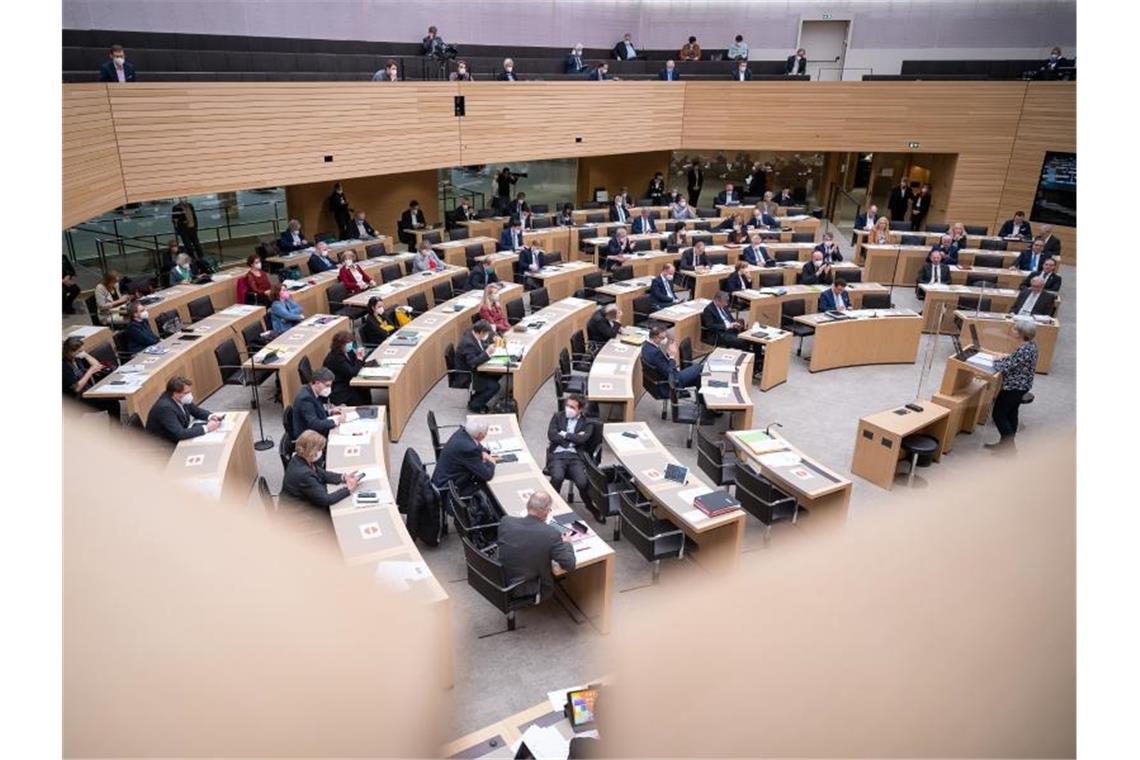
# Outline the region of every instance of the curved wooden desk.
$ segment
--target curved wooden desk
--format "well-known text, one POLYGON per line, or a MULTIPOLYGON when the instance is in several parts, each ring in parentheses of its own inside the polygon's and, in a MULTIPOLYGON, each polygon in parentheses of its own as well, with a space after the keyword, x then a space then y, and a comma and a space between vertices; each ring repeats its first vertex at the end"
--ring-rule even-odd
POLYGON ((457 267, 467 267, 466 251, 468 245, 482 244, 484 255, 494 253, 498 239, 480 235, 468 238, 434 244, 432 248, 445 263, 457 267))
MULTIPOLYGON (((451 601, 442 584, 435 578, 406 528, 397 506, 388 472, 389 451, 384 432, 386 425, 384 407, 376 407, 378 414, 374 420, 361 419, 341 426, 329 434, 326 454, 328 470, 341 473, 364 472, 366 476, 357 492, 376 491, 380 503, 373 506, 357 506, 356 495, 350 495, 330 508, 333 526, 344 558, 350 565, 372 565, 377 583, 389 593, 409 594, 415 601, 428 607, 435 615, 435 641, 424 643, 430 667, 438 667, 439 681, 449 689, 453 682, 451 627, 451 601)), ((328 487, 334 491, 340 485, 328 487)))
POLYGON ((280 382, 283 407, 290 405, 302 385, 298 369, 302 358, 307 358, 314 371, 322 367, 336 333, 343 330, 351 330, 351 321, 344 317, 325 314, 314 314, 283 333, 253 356, 254 369, 276 371, 280 382), (266 362, 266 356, 274 351, 279 355, 270 362, 266 362))
POLYGON ((612 281, 596 289, 597 293, 613 297, 617 306, 621 313, 620 322, 624 325, 633 325, 633 302, 636 298, 647 294, 648 289, 652 281, 652 276, 642 276, 623 281, 612 281))
MULTIPOLYGON (((287 282, 295 300, 306 314, 329 313, 330 307, 327 293, 330 287, 339 282, 339 268, 306 277, 304 280, 287 282)), ((383 267, 392 264, 402 264, 413 256, 414 254, 402 253, 360 261, 361 268, 376 280, 380 279, 380 273, 383 267)))
POLYGON ((922 312, 924 319, 924 331, 942 334, 954 334, 957 330, 954 321, 954 313, 958 308, 958 301, 961 296, 971 296, 990 299, 990 311, 1004 313, 1009 311, 1017 297, 1018 291, 1014 289, 957 285, 933 285, 923 284, 918 286, 926 294, 922 312))
POLYGON ((854 310, 847 312, 850 317, 837 319, 820 312, 794 317, 795 322, 815 327, 809 371, 814 372, 857 365, 911 363, 916 362, 922 330, 922 318, 918 313, 908 309, 882 309, 854 310))
POLYGON ((235 306, 216 313, 138 354, 83 394, 86 398, 123 399, 127 415, 138 413, 145 423, 150 407, 165 390, 166 381, 177 375, 185 376, 193 383, 195 395, 204 400, 222 386, 222 379, 213 350, 228 338, 233 340, 240 353, 244 354, 245 344, 240 331, 250 324, 260 324, 265 314, 263 306, 235 306))
MULTIPOLYGON (((526 514, 525 504, 533 492, 542 491, 550 495, 552 516, 576 515, 542 472, 542 466, 528 450, 515 415, 468 415, 467 421, 480 420, 491 426, 483 445, 498 453, 515 453, 518 462, 496 462, 495 475, 487 484, 487 488, 506 514, 518 517, 526 514)), ((561 588, 602 633, 609 633, 611 625, 615 552, 600 536, 591 532, 590 536, 574 543, 576 567, 568 573, 556 567, 554 575, 562 580, 561 588)))
POLYGON ((225 496, 230 503, 245 504, 248 500, 258 474, 251 433, 252 415, 244 411, 224 412, 225 418, 219 430, 200 436, 180 441, 171 456, 166 469, 166 476, 215 501, 225 496))
POLYGON ((968 266, 964 268, 960 265, 950 266, 951 283, 965 285, 970 275, 982 275, 997 276, 997 287, 1017 290, 1027 277, 1031 276, 1034 272, 1015 269, 968 266))
POLYGON ((588 263, 580 261, 564 261, 560 263, 545 267, 536 272, 528 273, 528 277, 541 283, 547 290, 549 298, 552 302, 573 296, 576 291, 583 287, 583 280, 586 275, 598 271, 597 267, 588 263))
POLYGON ((751 396, 754 354, 736 349, 717 348, 707 357, 699 391, 708 409, 712 411, 731 413, 731 429, 746 429, 752 427, 754 406, 751 396), (724 383, 720 388, 713 384, 724 383))
POLYGON ((78 338, 82 341, 81 350, 88 352, 113 341, 113 336, 110 328, 103 326, 84 325, 64 328, 62 335, 61 342, 73 337, 78 338))
POLYGON ((610 410, 617 410, 622 421, 633 422, 637 401, 644 392, 641 379, 640 347, 616 338, 607 342, 594 358, 588 377, 587 398, 603 407, 602 420, 611 419, 610 410))
POLYGON ((237 282, 244 270, 232 269, 213 274, 211 283, 199 284, 183 283, 159 290, 148 296, 144 296, 144 304, 149 313, 149 321, 153 330, 158 334, 157 316, 165 311, 175 310, 184 324, 189 325, 192 321, 188 309, 188 303, 204 296, 209 297, 215 311, 220 311, 236 303, 236 290, 237 282))
POLYGON ((684 532, 686 536, 697 544, 698 550, 689 556, 703 567, 716 571, 730 570, 735 567, 739 559, 744 534, 746 513, 738 508, 712 518, 693 506, 693 499, 698 495, 719 489, 705 482, 690 469, 685 485, 663 479, 667 464, 680 464, 658 440, 645 422, 627 423, 606 423, 604 430, 604 441, 617 460, 628 470, 641 492, 652 501, 659 512, 684 532), (636 439, 625 436, 625 432, 636 433, 636 439))
MULTIPOLYGON (((351 384, 355 387, 387 389, 387 418, 390 441, 398 441, 420 401, 446 373, 444 354, 447 344, 457 345, 464 332, 471 327, 472 317, 479 312, 482 295, 476 291, 459 295, 421 315, 399 330, 399 334, 418 335, 414 345, 401 346, 389 345, 390 339, 373 350, 367 359, 379 363, 376 368, 364 368, 351 384)), ((499 292, 503 304, 521 297, 523 289, 520 285, 507 282, 499 292)))
POLYGON ((430 306, 434 304, 433 286, 448 281, 465 268, 447 265, 434 271, 415 272, 362 291, 345 299, 344 305, 366 307, 372 297, 380 297, 385 308, 394 305, 405 304, 412 295, 420 293, 425 295, 430 306))
POLYGON ((597 306, 593 301, 575 298, 566 298, 524 318, 518 325, 527 326, 541 323, 541 327, 512 330, 504 335, 508 348, 523 352, 519 363, 507 366, 493 359, 478 367, 479 372, 508 375, 512 396, 517 406, 517 414, 521 418, 531 398, 553 373, 558 364, 560 350, 568 347, 572 333, 585 330, 585 325, 597 306))
POLYGON ((709 303, 709 299, 693 299, 676 304, 654 312, 650 316, 651 320, 672 324, 673 338, 679 343, 688 338, 695 351, 703 344, 701 340, 701 314, 703 310, 709 303))
POLYGON ((661 250, 652 250, 619 257, 611 257, 617 259, 616 266, 631 266, 635 278, 656 276, 667 263, 671 263, 680 258, 680 254, 675 252, 668 252, 661 250))
MULTIPOLYGON (((997 236, 967 234, 967 245, 969 250, 980 250, 981 241, 993 241, 1004 240, 1010 249, 1016 249, 1015 253, 1029 247, 1031 241, 1018 238, 1001 238, 997 236)), ((916 232, 910 231, 892 231, 888 236, 889 243, 893 246, 901 243, 902 236, 906 235, 910 236, 917 235, 924 236, 925 241, 920 245, 928 250, 940 242, 942 235, 948 233, 939 233, 923 231, 916 232)), ((853 231, 856 241, 856 257, 861 263, 864 259, 864 250, 869 231, 865 229, 858 229, 853 231)), ((987 253, 999 254, 1003 251, 981 251, 987 253)))
MULTIPOLYGON (((334 261, 339 260, 345 251, 353 251, 358 262, 363 263, 370 260, 380 260, 387 257, 379 257, 375 259, 368 259, 366 251, 367 247, 379 244, 383 244, 388 255, 394 254, 396 241, 388 236, 380 235, 372 239, 366 240, 355 239, 331 242, 327 244, 329 252, 334 261)), ((265 261, 274 267, 297 267, 306 276, 310 274, 308 263, 309 258, 316 250, 314 246, 310 246, 304 249, 274 256, 266 257, 265 261)))
MULTIPOLYGON (((777 288, 765 288, 744 290, 733 293, 734 300, 748 303, 749 307, 746 320, 749 324, 756 322, 767 325, 777 326, 782 324, 782 307, 785 302, 796 300, 803 301, 805 314, 811 314, 817 312, 819 295, 830 286, 823 285, 788 285, 777 288)), ((890 291, 887 286, 872 282, 847 284, 847 292, 851 299, 853 308, 860 308, 865 295, 872 293, 886 294, 890 291)))

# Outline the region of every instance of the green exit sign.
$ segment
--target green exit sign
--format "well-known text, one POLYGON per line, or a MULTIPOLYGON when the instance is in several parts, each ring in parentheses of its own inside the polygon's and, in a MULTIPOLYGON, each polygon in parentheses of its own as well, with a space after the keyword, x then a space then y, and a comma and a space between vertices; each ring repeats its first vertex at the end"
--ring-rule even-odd
POLYGON ((911 141, 907 143, 907 147, 910 149, 917 149, 920 147, 920 143, 917 141, 911 141))
POLYGON ((832 14, 828 13, 823 13, 822 15, 822 19, 825 20, 831 20, 832 18, 832 14))

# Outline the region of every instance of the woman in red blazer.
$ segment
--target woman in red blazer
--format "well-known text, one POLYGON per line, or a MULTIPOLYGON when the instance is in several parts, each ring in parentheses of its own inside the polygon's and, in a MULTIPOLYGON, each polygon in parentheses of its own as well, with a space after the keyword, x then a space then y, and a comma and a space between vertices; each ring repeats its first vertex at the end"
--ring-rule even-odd
POLYGON ((373 279, 360 266, 355 263, 355 254, 351 251, 345 251, 342 257, 342 265, 339 271, 338 278, 348 289, 351 296, 375 285, 373 279))
POLYGON ((272 304, 272 283, 268 275, 262 271, 262 262, 256 253, 247 258, 248 269, 242 281, 245 286, 245 293, 240 295, 240 301, 245 303, 250 293, 254 295, 256 304, 268 306, 272 304))

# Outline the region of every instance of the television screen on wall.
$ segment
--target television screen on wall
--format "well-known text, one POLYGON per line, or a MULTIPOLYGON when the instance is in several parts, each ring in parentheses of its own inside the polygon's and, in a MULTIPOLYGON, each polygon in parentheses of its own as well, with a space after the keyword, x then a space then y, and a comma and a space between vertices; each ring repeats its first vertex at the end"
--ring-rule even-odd
POLYGON ((1032 222, 1049 223, 1075 227, 1077 212, 1076 153, 1046 152, 1039 179, 1030 218, 1032 222))

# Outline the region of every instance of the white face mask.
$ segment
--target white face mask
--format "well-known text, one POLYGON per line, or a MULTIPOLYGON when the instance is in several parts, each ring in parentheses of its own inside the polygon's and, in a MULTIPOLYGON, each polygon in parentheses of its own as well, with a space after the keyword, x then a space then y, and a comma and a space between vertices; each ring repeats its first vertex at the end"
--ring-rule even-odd
POLYGON ((350 266, 354 263, 354 259, 350 256, 346 256, 344 259, 344 263, 346 266, 350 266))
POLYGON ((125 57, 119 56, 114 56, 113 59, 114 65, 118 67, 122 67, 125 62, 125 57))
POLYGON ((193 393, 187 393, 180 398, 180 403, 184 405, 193 404, 193 393))
POLYGON ((252 263, 252 268, 256 270, 260 270, 262 266, 260 261, 256 261, 252 263))
POLYGON ((330 397, 332 390, 331 386, 325 386, 319 391, 319 395, 324 398, 330 397))
POLYGON ((146 310, 142 310, 144 311, 139 312, 139 317, 141 320, 145 320, 149 319, 149 312, 146 310))
POLYGON ((565 407, 565 414, 568 420, 572 420, 577 418, 578 414, 577 410, 569 407, 565 407))

